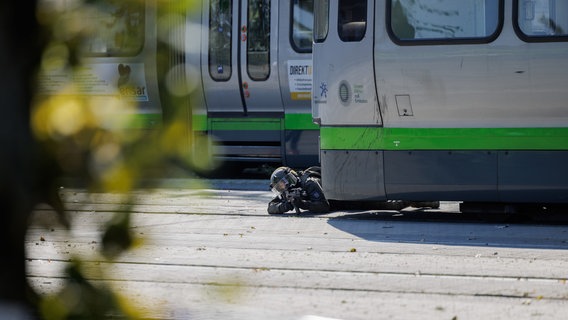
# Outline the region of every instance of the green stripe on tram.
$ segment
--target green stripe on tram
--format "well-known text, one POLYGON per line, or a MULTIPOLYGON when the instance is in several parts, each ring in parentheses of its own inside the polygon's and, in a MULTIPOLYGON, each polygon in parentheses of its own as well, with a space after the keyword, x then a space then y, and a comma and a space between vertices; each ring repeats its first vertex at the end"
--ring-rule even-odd
POLYGON ((208 128, 207 121, 207 115, 203 114, 198 114, 194 113, 196 114, 192 114, 191 118, 192 122, 192 130, 195 131, 207 131, 207 126, 208 128))
MULTIPOLYGON (((192 114, 192 127, 194 131, 206 131, 206 129, 232 131, 252 130, 277 131, 282 130, 282 118, 208 118, 207 115, 199 114, 192 114)), ((310 113, 300 113, 296 114, 285 114, 284 123, 284 129, 289 130, 317 130, 319 129, 318 125, 314 124, 310 113)))
POLYGON ((161 125, 162 121, 162 117, 161 113, 138 113, 140 114, 135 114, 131 116, 127 124, 127 129, 153 129, 161 125))
POLYGON ((318 130, 319 126, 313 122, 311 113, 305 114, 307 113, 290 113, 285 115, 285 129, 290 130, 318 130))
POLYGON ((321 149, 328 150, 568 150, 568 128, 393 128, 371 127, 322 127, 320 131, 321 139, 321 149))
POLYGON ((281 130, 281 119, 277 118, 209 118, 208 121, 211 130, 239 131, 245 131, 243 130, 254 131, 268 131, 281 130))

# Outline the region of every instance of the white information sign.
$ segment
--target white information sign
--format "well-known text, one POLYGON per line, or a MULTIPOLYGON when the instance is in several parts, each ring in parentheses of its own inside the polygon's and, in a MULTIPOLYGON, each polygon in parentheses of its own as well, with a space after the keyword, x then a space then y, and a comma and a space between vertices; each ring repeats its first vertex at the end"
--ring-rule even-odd
POLYGON ((40 92, 44 94, 52 94, 61 93, 67 87, 73 83, 74 94, 101 96, 117 96, 122 99, 138 101, 148 101, 148 94, 143 63, 101 63, 82 66, 77 69, 73 74, 63 71, 50 71, 42 74, 39 78, 39 84, 40 92))
POLYGON ((292 100, 311 100, 311 96, 313 73, 312 60, 288 60, 288 78, 291 97, 292 100))

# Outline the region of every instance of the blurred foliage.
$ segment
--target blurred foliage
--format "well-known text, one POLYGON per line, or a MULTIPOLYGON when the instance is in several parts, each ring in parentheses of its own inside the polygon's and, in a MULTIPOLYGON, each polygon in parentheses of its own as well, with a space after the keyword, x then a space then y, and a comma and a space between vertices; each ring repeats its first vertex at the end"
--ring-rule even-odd
MULTIPOLYGON (((128 302, 128 299, 115 292, 112 288, 104 284, 94 284, 85 277, 82 263, 78 259, 70 262, 65 271, 67 279, 65 286, 55 295, 51 295, 44 298, 41 302, 41 313, 44 318, 48 320, 53 319, 94 319, 121 318, 138 319, 143 317, 136 312, 136 308, 128 302)), ((101 268, 95 271, 102 272, 101 268)))
MULTIPOLYGON (((36 137, 56 160, 64 176, 79 177, 93 189, 108 192, 127 193, 140 185, 142 179, 159 176, 171 161, 193 168, 210 164, 209 154, 205 151, 196 156, 190 154, 194 141, 191 134, 191 111, 189 107, 190 79, 177 80, 172 75, 180 66, 172 64, 170 56, 184 54, 183 49, 171 41, 172 34, 184 29, 185 15, 198 7, 196 0, 181 1, 169 0, 149 1, 148 5, 142 0, 41 0, 38 7, 37 18, 48 41, 42 56, 39 87, 47 84, 50 90, 36 96, 31 115, 32 129, 36 137), (93 17, 108 16, 110 11, 109 25, 128 15, 132 19, 140 19, 139 14, 157 12, 159 25, 158 39, 144 39, 144 34, 129 27, 105 41, 110 41, 127 52, 140 52, 137 44, 142 36, 142 43, 157 40, 159 51, 143 58, 144 63, 157 63, 158 76, 161 80, 162 120, 158 125, 140 128, 138 116, 141 110, 136 101, 119 98, 119 91, 104 97, 83 94, 85 83, 78 82, 84 75, 84 62, 90 58, 104 56, 104 52, 91 51, 91 56, 85 54, 86 47, 102 26, 94 22, 93 17)), ((66 283, 60 292, 42 298, 41 307, 42 316, 47 319, 99 319, 107 317, 138 318, 134 307, 103 283, 93 284, 85 274, 82 262, 77 257, 65 271, 66 283)), ((102 233, 101 256, 94 258, 111 261, 139 241, 131 231, 130 212, 120 212, 115 215, 102 233)), ((98 272, 104 272, 100 266, 98 272)))
MULTIPOLYGON (((187 90, 180 93, 179 87, 187 87, 188 79, 174 81, 166 79, 177 66, 167 60, 173 51, 183 55, 183 49, 171 42, 170 34, 179 30, 184 22, 183 16, 195 6, 194 1, 149 1, 157 7, 148 6, 147 10, 159 13, 158 21, 166 21, 170 24, 162 29, 158 41, 163 52, 158 52, 156 57, 153 52, 140 51, 142 55, 149 53, 149 57, 135 58, 137 63, 143 61, 148 64, 157 64, 158 76, 164 85, 160 86, 162 105, 162 123, 152 128, 137 128, 140 115, 149 111, 140 109, 136 101, 121 98, 118 92, 103 97, 102 93, 91 94, 83 88, 86 84, 82 80, 86 75, 82 72, 85 60, 112 53, 92 51, 85 55, 85 39, 89 39, 99 26, 90 24, 97 10, 107 9, 109 3, 119 8, 127 7, 133 3, 144 8, 144 0, 112 0, 70 1, 42 0, 52 5, 40 6, 38 17, 49 34, 49 42, 43 55, 41 71, 51 82, 47 94, 38 95, 32 113, 32 128, 37 138, 48 146, 67 173, 84 175, 95 186, 105 191, 126 192, 135 187, 141 178, 148 177, 160 164, 172 159, 188 161, 193 159, 187 156, 192 144, 190 114, 187 96, 191 93, 187 90), (67 3, 67 6, 57 6, 53 3, 67 3)), ((117 33, 112 36, 113 42, 122 43, 125 36, 117 33)), ((199 159, 195 162, 206 162, 210 159, 199 159)), ((155 75, 146 75, 146 79, 152 79, 155 75)), ((144 39, 149 42, 157 39, 144 39)), ((154 26, 145 26, 148 30, 154 26)), ((115 56, 120 57, 122 52, 115 56)))

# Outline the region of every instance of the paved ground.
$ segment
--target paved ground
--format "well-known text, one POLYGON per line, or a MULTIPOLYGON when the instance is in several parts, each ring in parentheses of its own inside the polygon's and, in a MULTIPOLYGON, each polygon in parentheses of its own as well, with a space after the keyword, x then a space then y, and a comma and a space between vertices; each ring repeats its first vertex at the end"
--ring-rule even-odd
POLYGON ((43 292, 52 292, 60 287, 62 270, 72 255, 79 255, 89 262, 84 266, 91 279, 108 283, 135 302, 146 317, 162 319, 271 319, 312 320, 324 318, 346 319, 565 319, 568 309, 568 225, 567 218, 541 217, 537 221, 519 220, 498 221, 457 213, 457 203, 442 203, 441 210, 423 210, 408 208, 402 211, 344 210, 325 215, 296 215, 268 216, 266 206, 271 197, 264 180, 215 180, 202 184, 192 180, 170 179, 163 188, 140 190, 131 194, 136 205, 128 206, 124 197, 112 194, 90 194, 81 189, 62 189, 74 227, 70 233, 60 228, 42 227, 41 222, 51 218, 48 210, 38 209, 35 227, 30 230, 27 241, 29 278, 33 286, 43 292), (133 232, 143 240, 144 244, 122 256, 102 273, 97 270, 107 264, 96 254, 101 227, 118 211, 133 210, 133 232))

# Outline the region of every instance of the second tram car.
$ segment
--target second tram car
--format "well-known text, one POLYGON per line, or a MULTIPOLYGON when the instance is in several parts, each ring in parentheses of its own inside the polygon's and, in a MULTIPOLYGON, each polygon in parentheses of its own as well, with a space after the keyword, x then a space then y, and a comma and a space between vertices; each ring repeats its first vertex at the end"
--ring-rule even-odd
POLYGON ((268 0, 250 0, 244 1, 212 0, 203 2, 202 7, 200 44, 200 55, 189 65, 199 65, 203 95, 202 100, 194 105, 206 107, 194 113, 195 127, 200 128, 215 139, 220 147, 217 156, 230 161, 278 162, 293 167, 317 164, 319 128, 312 122, 310 110, 312 75, 312 52, 313 0, 274 1, 268 0))
POLYGON ((337 200, 403 200, 418 201, 441 200, 477 202, 551 204, 568 202, 568 2, 555 0, 330 0, 315 2, 314 49, 313 118, 320 123, 322 180, 326 197, 337 200))
MULTIPOLYGON (((269 163, 299 167, 317 164, 319 127, 312 122, 310 109, 312 74, 312 48, 313 0, 272 1, 268 0, 212 0, 194 1, 187 9, 179 1, 102 1, 90 4, 93 8, 80 18, 90 26, 90 35, 81 48, 82 65, 71 73, 68 68, 53 67, 46 69, 40 79, 41 93, 46 95, 67 94, 87 97, 96 111, 132 115, 135 120, 125 124, 135 130, 156 130, 168 116, 191 118, 188 139, 192 139, 191 135, 206 136, 214 142, 212 148, 192 150, 189 142, 187 152, 211 152, 214 159, 223 161, 269 163), (166 87, 173 88, 177 103, 185 106, 186 111, 174 113, 168 105, 170 98, 164 95, 166 87), (118 102, 130 102, 135 107, 125 110, 118 102), (72 92, 66 91, 71 82, 74 88, 72 92)), ((43 0, 44 6, 73 15, 73 1, 43 0)))

